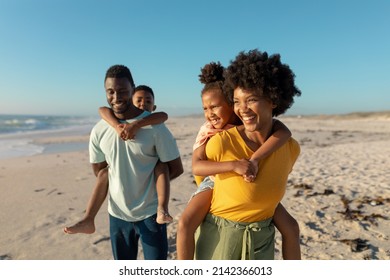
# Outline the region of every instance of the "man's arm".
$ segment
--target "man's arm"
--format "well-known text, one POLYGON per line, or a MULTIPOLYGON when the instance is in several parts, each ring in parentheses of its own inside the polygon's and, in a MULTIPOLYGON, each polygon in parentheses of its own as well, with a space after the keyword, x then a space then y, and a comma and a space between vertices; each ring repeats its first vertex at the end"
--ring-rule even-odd
POLYGON ((166 162, 166 163, 168 166, 169 170, 169 174, 170 180, 172 180, 180 176, 184 171, 181 159, 180 157, 177 158, 171 161, 166 162))
POLYGON ((96 163, 92 163, 92 168, 95 175, 97 177, 100 170, 101 170, 108 166, 107 162, 105 160, 104 162, 96 163))

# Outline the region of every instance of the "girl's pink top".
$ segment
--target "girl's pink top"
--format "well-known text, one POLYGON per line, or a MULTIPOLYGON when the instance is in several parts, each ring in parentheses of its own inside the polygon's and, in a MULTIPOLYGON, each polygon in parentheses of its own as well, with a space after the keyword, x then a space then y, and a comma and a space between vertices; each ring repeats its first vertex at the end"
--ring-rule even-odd
POLYGON ((206 121, 201 127, 196 138, 195 144, 193 146, 193 150, 195 150, 206 143, 208 139, 217 133, 218 133, 231 128, 235 126, 234 125, 228 124, 222 129, 215 129, 209 121, 206 121))

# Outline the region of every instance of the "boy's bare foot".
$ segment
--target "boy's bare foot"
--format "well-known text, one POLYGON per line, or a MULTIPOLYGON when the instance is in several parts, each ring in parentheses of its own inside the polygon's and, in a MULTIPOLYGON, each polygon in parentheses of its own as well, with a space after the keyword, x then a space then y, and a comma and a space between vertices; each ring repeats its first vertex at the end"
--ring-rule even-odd
POLYGON ((172 216, 166 211, 162 210, 158 210, 157 213, 156 223, 163 224, 172 222, 173 220, 172 216))
POLYGON ((87 234, 91 234, 95 232, 95 228, 94 221, 89 219, 84 219, 74 225, 69 227, 65 227, 63 230, 65 233, 70 234, 82 233, 87 234))

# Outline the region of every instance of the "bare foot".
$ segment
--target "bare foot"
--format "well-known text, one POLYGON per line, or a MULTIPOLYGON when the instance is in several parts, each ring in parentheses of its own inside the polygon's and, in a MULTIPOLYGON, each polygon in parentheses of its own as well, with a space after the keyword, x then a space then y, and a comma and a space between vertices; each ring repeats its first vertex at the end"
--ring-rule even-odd
POLYGON ((163 224, 172 222, 173 220, 172 216, 167 212, 169 211, 159 210, 158 209, 157 214, 156 222, 160 224, 163 224))
POLYGON ((63 230, 65 233, 70 234, 82 233, 87 234, 91 234, 95 232, 95 228, 94 221, 90 219, 84 219, 74 225, 69 227, 65 227, 63 230))

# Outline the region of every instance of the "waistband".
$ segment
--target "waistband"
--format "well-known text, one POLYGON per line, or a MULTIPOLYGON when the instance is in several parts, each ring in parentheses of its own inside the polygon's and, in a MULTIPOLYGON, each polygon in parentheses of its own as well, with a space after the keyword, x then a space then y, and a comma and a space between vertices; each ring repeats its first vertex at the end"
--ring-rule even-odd
POLYGON ((254 251, 255 247, 253 237, 253 232, 260 232, 263 228, 267 228, 273 224, 272 222, 273 218, 272 217, 262 221, 248 223, 244 222, 238 222, 225 219, 221 217, 215 216, 209 213, 205 218, 207 221, 215 223, 219 228, 225 228, 239 232, 242 231, 243 237, 242 250, 241 259, 243 260, 247 259, 254 260, 254 251))

